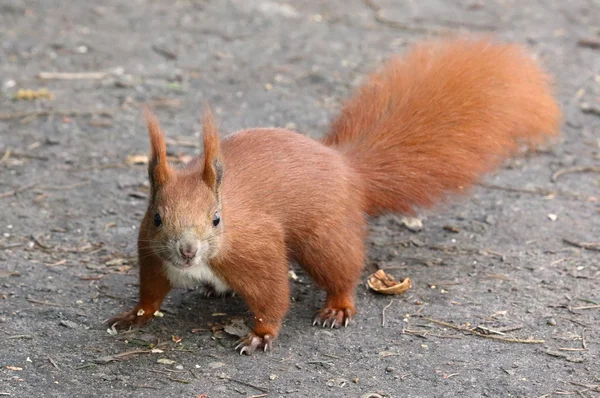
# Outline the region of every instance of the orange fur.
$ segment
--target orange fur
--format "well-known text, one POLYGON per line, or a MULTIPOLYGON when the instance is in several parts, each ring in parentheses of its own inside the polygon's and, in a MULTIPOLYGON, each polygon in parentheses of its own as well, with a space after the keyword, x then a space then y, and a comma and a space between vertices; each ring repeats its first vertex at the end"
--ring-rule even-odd
POLYGON ((462 192, 516 149, 518 143, 536 144, 545 137, 556 133, 560 119, 560 112, 552 96, 548 77, 519 46, 512 44, 495 44, 488 40, 460 39, 425 43, 413 47, 404 58, 392 59, 360 87, 356 95, 345 105, 324 142, 345 153, 366 183, 366 211, 372 215, 388 212, 407 213, 418 207, 429 207, 440 202, 445 195, 462 192))
POLYGON ((268 348, 279 329, 288 305, 287 261, 296 260, 328 295, 315 321, 337 327, 346 323, 355 312, 354 291, 364 265, 364 243, 367 220, 365 214, 375 215, 385 212, 407 212, 436 204, 449 194, 460 193, 514 150, 520 141, 533 144, 556 132, 560 113, 550 93, 548 78, 518 46, 493 44, 486 40, 474 41, 465 39, 417 45, 402 59, 394 59, 365 83, 345 106, 322 143, 283 129, 257 129, 241 131, 227 137, 221 144, 209 113, 205 113, 203 130, 204 154, 182 170, 170 170, 164 161, 164 146, 157 122, 149 117, 148 127, 156 165, 153 170, 157 183, 140 229, 140 302, 136 308, 110 320, 123 326, 142 323, 148 319, 136 319, 135 310, 157 308, 171 286, 163 271, 177 266, 171 261, 177 252, 164 253, 164 246, 183 237, 205 244, 206 263, 200 263, 195 274, 231 288, 244 299, 253 315, 253 331, 241 343, 242 352, 250 353, 258 348, 268 348), (156 213, 162 216, 162 225, 156 226, 152 221, 156 213), (217 226, 210 222, 218 213, 222 220, 217 226))

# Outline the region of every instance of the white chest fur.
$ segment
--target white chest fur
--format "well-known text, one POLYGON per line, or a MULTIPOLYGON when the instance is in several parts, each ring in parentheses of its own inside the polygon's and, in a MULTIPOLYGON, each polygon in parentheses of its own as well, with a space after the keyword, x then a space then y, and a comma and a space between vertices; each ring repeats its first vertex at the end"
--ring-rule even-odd
POLYGON ((168 263, 163 266, 167 277, 173 286, 184 287, 193 287, 203 283, 207 283, 213 286, 217 293, 224 293, 231 290, 226 283, 216 276, 208 264, 203 262, 186 269, 178 268, 168 263))

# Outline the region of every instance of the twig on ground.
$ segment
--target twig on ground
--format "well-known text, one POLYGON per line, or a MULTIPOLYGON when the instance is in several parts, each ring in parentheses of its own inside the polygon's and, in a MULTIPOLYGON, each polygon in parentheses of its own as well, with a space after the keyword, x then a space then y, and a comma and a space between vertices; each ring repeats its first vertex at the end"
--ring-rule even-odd
POLYGON ((190 382, 188 380, 176 378, 171 376, 167 376, 168 379, 173 381, 185 384, 189 384, 190 382))
POLYGON ((433 337, 441 338, 446 339, 462 339, 462 337, 458 336, 442 335, 430 332, 431 331, 423 330, 403 329, 402 332, 406 334, 413 335, 426 339, 430 336, 433 337))
POLYGON ((561 169, 555 172, 551 177, 551 182, 556 182, 560 176, 567 174, 573 173, 600 172, 600 166, 575 166, 572 167, 561 169))
POLYGON ((105 78, 109 74, 106 72, 78 72, 74 73, 66 72, 40 72, 37 77, 43 80, 97 80, 105 78))
POLYGON ((19 334, 21 335, 15 335, 9 336, 5 339, 33 339, 33 336, 29 334, 19 334))
POLYGON ((491 335, 479 332, 475 329, 482 327, 477 327, 471 328, 456 326, 446 322, 441 321, 426 317, 422 318, 426 320, 452 329, 461 331, 469 333, 476 336, 490 339, 497 340, 514 343, 531 344, 542 344, 546 341, 542 340, 530 339, 521 339, 509 336, 504 337, 504 336, 491 335))
POLYGON ((437 28, 430 28, 421 26, 405 24, 394 20, 388 19, 383 16, 383 9, 372 0, 363 0, 366 6, 374 12, 374 17, 377 22, 383 25, 396 29, 405 31, 409 31, 421 33, 427 33, 442 34, 444 30, 437 28))
POLYGON ((581 310, 596 309, 600 309, 600 305, 587 305, 589 306, 585 306, 571 307, 571 310, 581 310))
POLYGON ((78 110, 39 110, 37 111, 31 111, 19 112, 4 114, 0 114, 0 120, 23 119, 29 120, 33 118, 53 115, 68 116, 93 116, 95 115, 112 117, 112 112, 105 110, 94 111, 78 110))
POLYGON ((54 248, 45 244, 39 240, 39 238, 35 235, 31 235, 31 237, 36 245, 45 250, 53 250, 54 248))
POLYGON ((385 306, 382 310, 382 325, 380 326, 384 327, 385 325, 385 313, 386 309, 390 307, 393 304, 394 300, 392 299, 389 304, 385 306))
MULTIPOLYGON (((11 243, 13 244, 4 245, 0 245, 0 250, 6 250, 11 249, 17 247, 23 246, 25 244, 21 243, 11 243)), ((12 275, 18 275, 14 273, 13 273, 12 275)))
POLYGON ((227 376, 225 379, 228 380, 235 382, 239 384, 254 388, 255 389, 261 391, 265 393, 269 393, 270 391, 269 389, 255 385, 251 383, 247 382, 227 376))
MULTIPOLYGON (((104 364, 116 361, 125 359, 130 356, 138 355, 143 354, 148 354, 152 353, 152 349, 138 349, 111 355, 104 356, 92 359, 92 362, 99 364, 104 364)), ((157 345, 155 348, 159 347, 157 345)))
POLYGON ((134 384, 133 387, 136 388, 152 389, 156 390, 160 388, 154 386, 140 385, 134 384))
POLYGON ((24 186, 8 191, 1 193, 0 194, 0 198, 3 198, 12 196, 17 195, 17 194, 32 188, 35 186, 35 183, 31 183, 24 186))
POLYGON ((28 298, 27 301, 31 302, 31 303, 44 305, 51 306, 59 307, 61 306, 60 304, 44 301, 39 300, 31 298, 28 298))
POLYGON ((60 368, 54 360, 50 357, 48 357, 49 362, 58 370, 60 371, 61 370, 60 368))
POLYGON ((563 238, 563 242, 576 247, 594 251, 600 251, 600 242, 576 242, 566 238, 563 238))

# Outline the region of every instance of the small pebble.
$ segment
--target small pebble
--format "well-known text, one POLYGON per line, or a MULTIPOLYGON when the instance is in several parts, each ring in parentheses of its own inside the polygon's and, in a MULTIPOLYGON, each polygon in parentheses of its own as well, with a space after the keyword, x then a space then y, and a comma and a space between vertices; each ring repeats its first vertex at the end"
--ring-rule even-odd
POLYGON ((60 323, 60 325, 68 328, 74 329, 78 328, 79 325, 76 323, 72 321, 68 320, 61 320, 60 323))
POLYGON ((557 324, 557 320, 556 322, 555 318, 549 318, 547 321, 547 325, 554 326, 558 325, 557 324))
POLYGON ((389 366, 385 369, 387 373, 391 373, 395 371, 395 368, 393 367, 389 366))
POLYGON ((225 366, 225 363, 221 362, 210 362, 209 364, 208 362, 208 367, 212 369, 220 368, 221 367, 225 366))

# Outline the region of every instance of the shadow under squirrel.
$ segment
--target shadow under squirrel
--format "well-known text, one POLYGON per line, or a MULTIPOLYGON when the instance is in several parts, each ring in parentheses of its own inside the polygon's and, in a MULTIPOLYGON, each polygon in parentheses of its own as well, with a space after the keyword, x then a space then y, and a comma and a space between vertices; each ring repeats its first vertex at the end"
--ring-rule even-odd
POLYGON ((317 324, 334 327, 345 326, 355 313, 354 292, 365 263, 366 218, 386 213, 412 214, 415 209, 432 207, 453 194, 460 194, 516 150, 520 142, 532 146, 557 132, 561 114, 551 92, 550 79, 518 44, 501 44, 489 39, 458 38, 415 44, 403 58, 392 58, 360 86, 320 142, 282 128, 263 128, 238 131, 221 142, 208 110, 203 117, 204 153, 182 169, 173 169, 167 162, 164 138, 154 115, 145 111, 152 152, 148 170, 152 194, 139 231, 138 247, 140 268, 139 303, 136 307, 107 321, 117 327, 138 326, 152 319, 172 286, 208 284, 218 293, 233 291, 243 298, 253 316, 253 329, 235 349, 250 355, 257 349, 270 349, 289 305, 288 261, 296 260, 326 293, 326 302, 315 318, 317 324))

